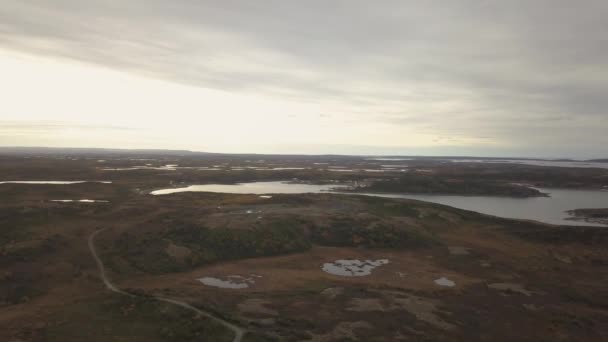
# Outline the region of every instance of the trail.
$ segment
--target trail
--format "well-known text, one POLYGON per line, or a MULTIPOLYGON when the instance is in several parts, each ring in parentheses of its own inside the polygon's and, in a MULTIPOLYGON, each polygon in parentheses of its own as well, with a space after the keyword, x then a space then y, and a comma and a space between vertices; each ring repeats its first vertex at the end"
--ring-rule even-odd
MULTIPOLYGON (((223 325, 234 332, 235 336, 232 342, 241 342, 242 339, 246 331, 242 328, 237 326, 210 313, 197 308, 185 302, 169 298, 156 296, 150 297, 159 301, 169 303, 195 312, 199 315, 201 315, 211 319, 223 325)), ((135 295, 122 290, 113 284, 107 276, 105 267, 101 259, 98 255, 95 247, 94 240, 98 234, 107 228, 103 228, 98 230, 97 230, 90 235, 88 239, 88 246, 91 253, 96 262, 100 276, 106 288, 111 291, 124 295, 135 297, 135 295)))

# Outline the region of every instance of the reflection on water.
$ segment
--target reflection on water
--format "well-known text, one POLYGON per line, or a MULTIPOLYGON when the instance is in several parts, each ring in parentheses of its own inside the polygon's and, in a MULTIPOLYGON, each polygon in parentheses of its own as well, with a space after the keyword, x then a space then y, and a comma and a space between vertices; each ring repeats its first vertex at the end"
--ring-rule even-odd
POLYGON ((344 259, 340 260, 337 260, 331 263, 327 263, 323 264, 322 269, 324 271, 331 274, 340 276, 351 277, 366 276, 370 275, 374 269, 378 267, 389 263, 388 259, 373 260, 369 260, 361 261, 357 259, 344 259))
MULTIPOLYGON (((564 211, 580 208, 608 208, 608 191, 552 189, 540 188, 541 192, 549 193, 550 197, 515 198, 503 197, 476 196, 440 195, 406 194, 359 194, 364 195, 392 198, 400 198, 413 199, 442 204, 458 208, 501 217, 534 220, 552 224, 598 226, 606 226, 601 224, 565 220, 570 216, 564 211)), ((289 194, 302 193, 314 193, 330 191, 337 187, 333 185, 323 185, 277 182, 255 182, 230 185, 213 184, 207 185, 193 185, 188 187, 157 190, 152 192, 153 195, 163 195, 181 192, 207 192, 259 194, 285 193, 289 194)))
POLYGON ((440 286, 447 287, 453 287, 456 285, 455 282, 445 277, 441 277, 441 278, 434 280, 434 283, 440 286))
POLYGON ((250 283, 239 276, 228 276, 227 279, 222 279, 211 277, 205 277, 197 279, 202 283, 208 286, 223 288, 238 289, 248 288, 250 283))
POLYGON ((63 200, 50 200, 52 201, 50 202, 72 203, 70 202, 89 203, 109 203, 109 201, 105 200, 99 200, 83 199, 77 200, 69 199, 65 199, 63 200))
POLYGON ((564 211, 580 208, 608 208, 608 192, 602 191, 557 189, 539 188, 541 192, 548 193, 551 197, 512 198, 508 197, 473 196, 433 195, 411 194, 382 194, 383 197, 413 199, 441 204, 463 209, 501 217, 534 220, 547 223, 567 225, 605 226, 606 225, 566 220, 570 216, 564 211))
POLYGON ((261 275, 252 274, 248 277, 237 275, 230 275, 223 278, 225 279, 213 277, 205 277, 196 279, 205 285, 213 287, 216 287, 228 289, 241 289, 248 288, 255 284, 255 278, 261 278, 261 275))
POLYGON ((254 182, 250 183, 246 183, 225 185, 220 184, 198 185, 193 185, 186 187, 157 190, 150 193, 153 195, 163 195, 181 192, 210 192, 227 193, 250 194, 259 194, 282 193, 290 194, 305 193, 315 193, 325 191, 329 191, 337 186, 333 185, 318 185, 297 183, 275 182, 254 182))
POLYGON ((156 170, 171 171, 175 171, 177 170, 176 166, 168 165, 164 166, 157 167, 149 166, 138 166, 119 168, 100 168, 100 170, 105 171, 122 171, 143 170, 156 170))
POLYGON ((412 158, 390 158, 387 157, 383 158, 369 158, 365 160, 378 161, 406 161, 415 160, 412 158))

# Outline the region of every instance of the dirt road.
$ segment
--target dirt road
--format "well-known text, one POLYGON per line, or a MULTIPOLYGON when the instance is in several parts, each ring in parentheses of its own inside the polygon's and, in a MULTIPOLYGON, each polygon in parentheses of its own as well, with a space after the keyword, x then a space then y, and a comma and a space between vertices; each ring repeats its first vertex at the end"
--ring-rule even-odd
MULTIPOLYGON (((169 298, 163 297, 153 296, 154 299, 164 302, 179 306, 186 309, 194 311, 198 314, 209 318, 223 325, 234 332, 235 336, 232 342, 240 342, 246 332, 244 329, 213 315, 210 313, 199 309, 185 302, 169 298)), ((113 284, 107 276, 106 273, 105 267, 101 259, 98 255, 95 247, 94 240, 97 235, 106 229, 105 228, 94 231, 88 238, 88 246, 92 255, 96 262, 98 267, 100 276, 107 289, 116 293, 129 296, 136 296, 122 290, 113 284)))

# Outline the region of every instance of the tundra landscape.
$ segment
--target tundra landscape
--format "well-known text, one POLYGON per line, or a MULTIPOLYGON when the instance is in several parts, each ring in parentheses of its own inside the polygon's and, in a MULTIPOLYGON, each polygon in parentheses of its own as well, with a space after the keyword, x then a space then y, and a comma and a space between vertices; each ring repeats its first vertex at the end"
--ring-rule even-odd
MULTIPOLYGON (((531 220, 505 218, 414 199, 379 197, 396 193, 477 196, 515 200, 550 200, 550 195, 537 191, 546 187, 607 194, 608 168, 558 167, 511 163, 456 162, 435 157, 381 161, 368 157, 231 155, 205 154, 187 156, 106 152, 58 152, 49 154, 5 153, 0 164, 1 241, 0 338, 7 341, 189 341, 335 341, 570 340, 600 341, 608 335, 607 249, 608 231, 603 225, 553 225, 531 220), (323 186, 322 190, 305 193, 244 192, 232 193, 187 191, 153 195, 154 191, 209 184, 231 186, 250 183, 323 186)), ((588 211, 574 206, 572 215, 563 212, 564 219, 577 218, 588 211)))
POLYGON ((604 0, 378 0, 262 0, 0 0, 0 342, 514 342, 608 342, 608 1, 604 0))

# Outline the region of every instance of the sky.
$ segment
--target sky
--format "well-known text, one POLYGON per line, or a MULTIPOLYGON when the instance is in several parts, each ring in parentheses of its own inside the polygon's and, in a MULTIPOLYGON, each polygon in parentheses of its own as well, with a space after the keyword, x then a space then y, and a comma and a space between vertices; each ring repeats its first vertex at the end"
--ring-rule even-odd
POLYGON ((600 0, 391 1, 189 0, 0 0, 0 146, 93 147, 183 149, 213 152, 248 152, 259 153, 452 155, 591 158, 608 156, 608 1, 600 0))

